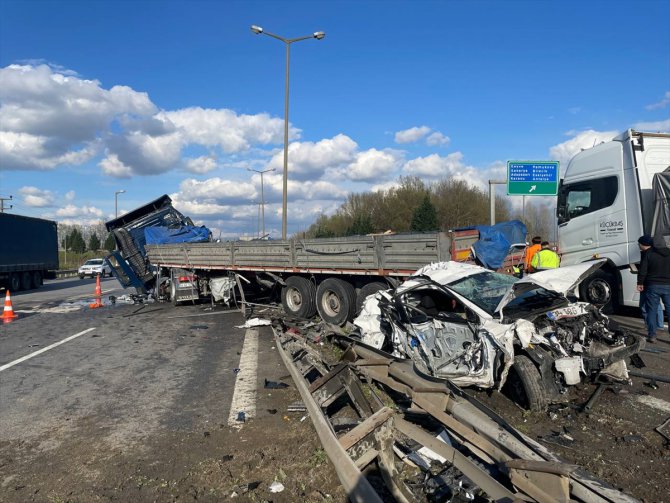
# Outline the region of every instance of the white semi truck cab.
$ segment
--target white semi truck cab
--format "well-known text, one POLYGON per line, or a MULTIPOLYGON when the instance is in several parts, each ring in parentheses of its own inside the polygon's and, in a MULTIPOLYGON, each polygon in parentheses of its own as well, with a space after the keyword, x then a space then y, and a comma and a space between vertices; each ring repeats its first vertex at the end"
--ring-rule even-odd
POLYGON ((607 260, 605 265, 580 285, 580 297, 589 302, 604 306, 610 313, 619 305, 638 306, 639 294, 636 289, 635 265, 641 260, 637 239, 644 234, 654 235, 656 246, 666 246, 670 233, 668 221, 668 188, 670 184, 670 133, 647 133, 628 130, 612 140, 582 151, 569 162, 559 189, 557 208, 559 249, 562 258, 561 265, 570 265, 603 258, 607 260))

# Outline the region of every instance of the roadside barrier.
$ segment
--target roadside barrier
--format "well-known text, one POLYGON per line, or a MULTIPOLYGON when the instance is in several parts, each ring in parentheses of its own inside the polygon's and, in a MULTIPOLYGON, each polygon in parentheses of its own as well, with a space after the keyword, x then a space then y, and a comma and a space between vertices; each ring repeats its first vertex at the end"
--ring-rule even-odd
POLYGON ((3 313, 2 317, 3 323, 8 323, 19 317, 14 312, 12 307, 10 291, 6 289, 6 293, 3 313))
POLYGON ((97 275, 96 278, 95 299, 94 303, 89 304, 89 308, 93 309, 103 307, 103 305, 101 301, 102 294, 100 280, 100 275, 97 275))

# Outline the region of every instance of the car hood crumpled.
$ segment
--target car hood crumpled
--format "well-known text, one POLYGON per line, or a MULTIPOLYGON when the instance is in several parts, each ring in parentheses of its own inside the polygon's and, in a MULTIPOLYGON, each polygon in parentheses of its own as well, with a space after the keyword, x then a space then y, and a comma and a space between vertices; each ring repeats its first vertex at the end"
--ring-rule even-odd
POLYGON ((502 298, 495 310, 496 313, 500 313, 502 309, 518 296, 539 286, 539 287, 565 295, 574 290, 577 285, 605 263, 604 259, 600 260, 537 272, 526 276, 514 283, 512 286, 502 298))

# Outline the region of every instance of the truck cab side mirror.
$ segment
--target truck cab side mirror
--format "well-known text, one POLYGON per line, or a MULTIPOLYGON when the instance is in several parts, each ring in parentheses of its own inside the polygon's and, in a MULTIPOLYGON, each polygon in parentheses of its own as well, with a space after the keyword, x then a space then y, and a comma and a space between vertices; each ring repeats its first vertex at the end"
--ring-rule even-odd
POLYGON ((569 220, 566 210, 566 206, 558 206, 556 212, 557 216, 558 224, 561 224, 569 220))

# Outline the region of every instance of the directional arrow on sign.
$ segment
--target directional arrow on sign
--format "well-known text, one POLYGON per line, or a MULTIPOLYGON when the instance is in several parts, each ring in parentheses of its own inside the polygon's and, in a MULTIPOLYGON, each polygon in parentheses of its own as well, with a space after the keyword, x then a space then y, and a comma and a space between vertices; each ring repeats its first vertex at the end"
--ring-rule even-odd
POLYGON ((537 186, 536 185, 532 185, 530 188, 529 193, 534 191, 534 189, 535 191, 537 186))

